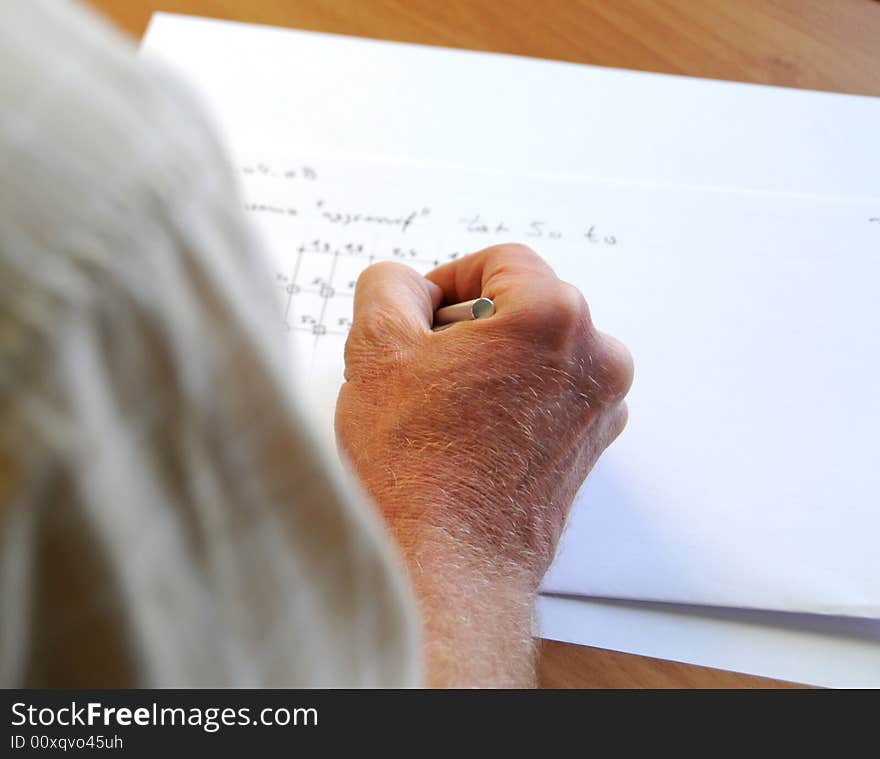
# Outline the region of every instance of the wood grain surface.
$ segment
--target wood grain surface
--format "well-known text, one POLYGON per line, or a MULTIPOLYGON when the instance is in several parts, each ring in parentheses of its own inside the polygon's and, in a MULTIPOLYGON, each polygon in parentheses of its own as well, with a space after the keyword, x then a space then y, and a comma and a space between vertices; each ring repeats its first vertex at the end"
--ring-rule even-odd
MULTIPOLYGON (((880 2, 869 0, 228 0, 89 0, 91 4, 135 38, 141 37, 153 12, 157 10, 343 34, 522 55, 667 73, 880 96, 880 2)), ((736 688, 793 687, 787 683, 569 644, 543 642, 540 673, 541 687, 566 688, 736 688)))
POLYGON ((97 7, 136 38, 142 35, 154 10, 394 40, 507 53, 651 71, 880 96, 880 3, 870 0, 167 0, 90 0, 97 7))

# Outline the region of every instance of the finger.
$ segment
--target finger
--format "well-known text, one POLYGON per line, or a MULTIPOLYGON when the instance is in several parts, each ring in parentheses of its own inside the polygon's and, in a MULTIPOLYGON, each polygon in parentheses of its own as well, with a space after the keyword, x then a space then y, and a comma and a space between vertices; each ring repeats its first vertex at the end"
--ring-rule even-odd
POLYGON ((443 303, 451 304, 470 300, 481 297, 487 297, 496 301, 496 309, 505 307, 505 297, 512 283, 528 278, 537 282, 543 280, 557 280, 550 266, 528 247, 516 244, 505 244, 490 247, 439 267, 427 274, 426 278, 442 289, 443 303))
POLYGON ((403 328, 423 332, 429 332, 433 321, 433 314, 443 298, 441 289, 411 268, 403 264, 391 262, 381 262, 372 265, 362 272, 356 284, 353 308, 353 327, 362 321, 380 319, 385 323, 391 322, 403 328))

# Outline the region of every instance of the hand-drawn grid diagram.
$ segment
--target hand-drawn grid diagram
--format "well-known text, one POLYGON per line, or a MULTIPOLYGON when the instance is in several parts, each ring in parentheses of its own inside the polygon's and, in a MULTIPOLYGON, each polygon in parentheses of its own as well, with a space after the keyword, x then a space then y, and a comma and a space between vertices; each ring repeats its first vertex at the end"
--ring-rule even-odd
MULTIPOLYGON (((297 342, 311 351, 318 350, 322 337, 346 336, 351 326, 354 291, 359 275, 368 266, 381 260, 405 263, 423 275, 442 264, 494 244, 516 240, 541 247, 546 254, 566 248, 596 251, 617 246, 617 237, 592 221, 575 220, 566 224, 511 209, 479 212, 476 207, 459 214, 451 208, 412 202, 414 194, 398 194, 394 200, 383 198, 381 203, 361 186, 354 190, 339 179, 327 181, 319 177, 319 172, 311 166, 278 168, 262 161, 242 167, 243 188, 248 199, 244 207, 264 233, 274 261, 276 282, 280 290, 284 327, 297 342), (328 195, 336 198, 333 203, 327 202, 328 195)), ((419 199, 424 201, 429 193, 422 187, 419 199)), ((485 200, 474 202, 474 207, 487 204, 485 200)))
POLYGON ((357 280, 361 272, 371 264, 380 261, 395 261, 405 263, 423 275, 446 261, 459 257, 459 252, 447 253, 442 258, 434 257, 416 248, 388 243, 373 244, 331 239, 326 236, 300 243, 296 248, 289 267, 282 268, 276 265, 276 282, 281 290, 284 324, 286 329, 310 333, 316 336, 331 334, 345 335, 351 326, 353 297, 357 280))

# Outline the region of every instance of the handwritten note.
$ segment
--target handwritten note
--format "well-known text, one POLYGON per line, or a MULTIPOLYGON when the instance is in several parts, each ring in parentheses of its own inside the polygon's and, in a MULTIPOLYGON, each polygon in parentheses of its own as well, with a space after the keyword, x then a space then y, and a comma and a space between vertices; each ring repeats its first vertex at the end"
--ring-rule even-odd
POLYGON ((342 379, 344 341, 351 322, 352 295, 359 273, 374 260, 401 260, 423 273, 439 264, 494 243, 514 241, 528 243, 587 295, 596 324, 626 341, 635 356, 636 378, 630 397, 630 424, 585 484, 545 590, 551 592, 880 617, 880 556, 874 547, 880 530, 880 450, 875 442, 880 423, 880 400, 875 379, 880 369, 880 319, 875 284, 880 274, 880 215, 876 203, 577 180, 546 176, 518 176, 377 163, 259 158, 240 166, 246 207, 261 230, 272 254, 284 325, 307 369, 323 428, 331 435, 332 408, 342 379))
POLYGON ((423 274, 445 262, 494 243, 519 240, 535 246, 566 247, 590 253, 621 247, 617 232, 589 211, 573 216, 538 202, 534 207, 500 206, 491 197, 466 199, 452 203, 434 191, 420 197, 401 187, 397 194, 385 187, 380 195, 364 187, 342 166, 329 161, 321 165, 302 161, 264 158, 240 163, 246 208, 269 241, 273 256, 285 330, 290 332, 299 356, 305 358, 311 376, 322 375, 319 386, 331 389, 323 403, 325 429, 328 425, 332 401, 342 377, 342 346, 351 323, 352 298, 359 273, 373 262, 388 260, 403 262, 423 274))

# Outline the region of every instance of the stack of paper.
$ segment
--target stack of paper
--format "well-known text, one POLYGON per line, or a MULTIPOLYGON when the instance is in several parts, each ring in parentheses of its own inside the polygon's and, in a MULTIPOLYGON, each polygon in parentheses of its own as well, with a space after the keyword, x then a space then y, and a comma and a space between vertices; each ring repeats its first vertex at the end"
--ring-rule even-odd
POLYGON ((363 40, 157 14, 144 41, 145 54, 166 61, 192 83, 219 123, 240 169, 247 205, 272 250, 286 326, 311 372, 327 432, 357 273, 372 261, 391 257, 422 269, 496 242, 519 240, 531 245, 585 292, 599 326, 624 340, 635 355, 637 372, 630 398, 630 424, 587 481, 543 590, 540 630, 547 637, 827 685, 880 685, 880 447, 880 405, 874 377, 880 366, 880 316, 875 283, 880 272, 880 169, 880 100, 611 70, 513 57, 363 40))

